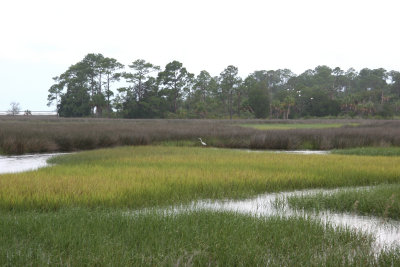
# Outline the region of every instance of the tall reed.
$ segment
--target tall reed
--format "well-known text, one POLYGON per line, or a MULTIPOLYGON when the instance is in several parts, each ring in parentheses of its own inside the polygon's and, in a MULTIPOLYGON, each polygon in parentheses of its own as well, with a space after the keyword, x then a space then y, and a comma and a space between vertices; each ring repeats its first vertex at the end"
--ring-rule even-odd
POLYGON ((15 154, 62 151, 73 151, 125 145, 142 145, 177 142, 176 144, 183 142, 187 145, 199 145, 197 137, 202 137, 209 146, 232 148, 270 149, 327 149, 369 146, 400 146, 400 121, 336 120, 298 120, 294 121, 254 120, 163 120, 159 119, 151 120, 92 119, 68 119, 25 117, 19 118, 0 117, 0 154, 15 154), (256 129, 240 126, 248 123, 261 125, 286 123, 295 124, 339 124, 356 123, 360 125, 336 128, 322 129, 306 129, 268 130, 256 129))

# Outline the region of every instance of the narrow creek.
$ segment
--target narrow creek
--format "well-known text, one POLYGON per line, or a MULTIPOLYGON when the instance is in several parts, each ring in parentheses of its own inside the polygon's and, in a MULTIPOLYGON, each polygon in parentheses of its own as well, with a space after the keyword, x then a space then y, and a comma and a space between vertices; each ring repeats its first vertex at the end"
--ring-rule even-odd
MULTIPOLYGON (((347 213, 337 213, 328 211, 320 212, 306 212, 302 210, 295 210, 290 208, 287 202, 287 197, 293 196, 310 195, 320 193, 329 194, 334 193, 347 188, 337 189, 317 189, 263 194, 255 197, 243 200, 207 200, 195 201, 188 205, 174 206, 168 208, 156 209, 159 212, 165 214, 186 212, 198 210, 231 211, 256 216, 278 216, 283 217, 300 216, 317 220, 324 224, 328 223, 336 227, 343 227, 370 234, 375 237, 374 250, 378 253, 383 249, 395 247, 400 247, 400 221, 388 220, 380 218, 368 216, 363 216, 347 213)), ((0 156, 0 173, 12 173, 33 170, 48 166, 47 159, 65 153, 57 153, 53 154, 42 154, 15 156, 0 156)), ((138 213, 147 212, 147 209, 133 212, 138 213)), ((357 187, 356 189, 368 188, 366 187, 357 187)), ((307 150, 305 154, 310 154, 307 150)), ((322 152, 319 154, 324 154, 327 152, 322 152)), ((302 153, 298 151, 294 153, 302 153)))
MULTIPOLYGON (((270 150, 250 149, 235 149, 227 148, 230 150, 245 151, 243 152, 254 153, 276 153, 281 154, 279 153, 288 154, 292 154, 311 155, 327 155, 331 153, 331 151, 327 150, 270 150)), ((213 148, 211 149, 216 149, 220 150, 221 148, 213 148)), ((228 149, 226 148, 222 148, 223 149, 228 149)))
MULTIPOLYGON (((240 200, 207 200, 195 201, 188 205, 174 206, 162 209, 156 209, 156 211, 166 215, 186 212, 203 210, 222 211, 230 211, 249 215, 258 216, 299 217, 309 218, 320 222, 325 225, 329 224, 335 227, 340 227, 372 235, 375 239, 373 246, 374 253, 378 253, 383 250, 398 247, 400 247, 400 221, 390 220, 369 216, 362 216, 349 213, 337 213, 328 211, 318 212, 307 212, 303 210, 299 210, 291 209, 287 202, 287 197, 294 196, 310 195, 320 193, 329 194, 337 192, 340 190, 351 188, 340 188, 327 190, 321 189, 304 190, 298 191, 273 193, 263 194, 250 199, 240 200)), ((146 212, 153 209, 141 210, 136 212, 146 212)), ((368 187, 356 187, 353 189, 362 189, 368 187)))

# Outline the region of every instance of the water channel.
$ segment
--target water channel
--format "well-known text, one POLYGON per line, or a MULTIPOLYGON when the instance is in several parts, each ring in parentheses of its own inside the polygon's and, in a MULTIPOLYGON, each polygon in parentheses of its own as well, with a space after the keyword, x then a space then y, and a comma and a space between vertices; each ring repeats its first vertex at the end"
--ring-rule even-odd
POLYGON ((13 156, 0 156, 0 174, 7 173, 14 173, 27 171, 34 170, 44 167, 49 166, 47 162, 48 159, 54 156, 63 154, 65 153, 54 153, 50 154, 33 154, 13 156))
MULTIPOLYGON (((374 251, 378 252, 383 249, 392 248, 400 245, 400 221, 390 220, 369 216, 362 216, 351 213, 337 213, 328 211, 318 212, 307 212, 303 210, 295 210, 290 208, 287 202, 287 198, 293 196, 313 195, 321 193, 326 194, 331 194, 344 189, 333 189, 329 190, 319 189, 308 190, 263 194, 250 199, 239 201, 226 200, 224 201, 207 201, 193 202, 192 207, 196 209, 205 209, 231 211, 258 216, 279 216, 284 217, 299 216, 313 219, 319 221, 323 224, 329 224, 335 227, 341 227, 363 232, 371 235, 375 238, 374 247, 374 251)), ((363 189, 363 187, 357 187, 356 190, 363 189)))
MULTIPOLYGON (((326 211, 322 212, 306 212, 302 210, 295 210, 290 208, 287 202, 287 197, 293 196, 310 195, 320 193, 331 194, 344 189, 332 189, 328 190, 322 189, 306 190, 263 194, 246 200, 209 200, 195 201, 188 205, 175 206, 164 209, 157 210, 163 214, 184 212, 196 210, 231 211, 256 216, 279 216, 284 217, 297 216, 301 216, 317 220, 324 224, 328 223, 336 227, 343 227, 370 234, 375 237, 374 250, 378 253, 383 249, 390 248, 395 246, 400 247, 400 221, 386 220, 377 217, 363 216, 347 213, 338 213, 326 211)), ((12 173, 33 170, 43 167, 49 166, 46 160, 61 153, 55 154, 42 154, 15 156, 0 156, 0 173, 12 173)), ((143 212, 147 212, 147 210, 141 210, 132 213, 143 212)), ((317 154, 319 153, 307 152, 305 154, 317 154)), ((326 154, 326 152, 321 152, 320 154, 326 154)), ((356 189, 362 189, 362 187, 357 187, 356 189)), ((276 153, 284 153, 280 151, 276 153)), ((301 153, 297 151, 293 153, 301 153)))
MULTIPOLYGON (((293 196, 300 196, 317 194, 321 193, 326 194, 331 194, 343 190, 356 189, 354 190, 366 189, 369 187, 353 187, 355 188, 328 189, 330 190, 316 189, 286 192, 270 193, 260 195, 253 198, 242 200, 208 200, 194 201, 188 205, 173 206, 161 209, 155 209, 156 212, 166 215, 183 213, 193 211, 207 210, 218 211, 229 211, 254 216, 278 216, 283 218, 294 217, 299 217, 308 218, 319 221, 324 225, 328 224, 334 227, 339 227, 365 233, 373 236, 375 240, 373 244, 373 250, 378 255, 380 251, 396 247, 400 247, 400 221, 391 220, 370 216, 362 216, 350 213, 337 213, 328 211, 318 212, 307 212, 303 210, 299 210, 291 209, 287 202, 287 198, 293 196)), ((140 213, 144 213, 154 211, 154 209, 134 211, 133 214, 140 213)))

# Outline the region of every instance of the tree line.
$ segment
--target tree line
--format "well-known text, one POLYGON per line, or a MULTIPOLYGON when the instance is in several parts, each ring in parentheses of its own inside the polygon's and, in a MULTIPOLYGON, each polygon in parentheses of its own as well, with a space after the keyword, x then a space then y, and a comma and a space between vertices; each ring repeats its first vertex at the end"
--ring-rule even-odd
POLYGON ((400 73, 396 71, 388 71, 382 68, 374 69, 364 68, 358 72, 352 68, 345 71, 338 67, 333 69, 323 65, 296 75, 288 69, 254 71, 244 79, 239 76, 237 66, 228 65, 218 76, 213 76, 205 70, 196 75, 188 71, 181 62, 173 61, 167 64, 163 69, 140 58, 128 65, 129 71, 125 71, 125 66, 113 58, 91 53, 87 55, 79 62, 71 66, 63 73, 53 78, 54 84, 49 88, 48 105, 55 105, 60 117, 84 117, 88 116, 132 118, 279 118, 287 119, 294 118, 335 116, 388 117, 400 115, 400 73))

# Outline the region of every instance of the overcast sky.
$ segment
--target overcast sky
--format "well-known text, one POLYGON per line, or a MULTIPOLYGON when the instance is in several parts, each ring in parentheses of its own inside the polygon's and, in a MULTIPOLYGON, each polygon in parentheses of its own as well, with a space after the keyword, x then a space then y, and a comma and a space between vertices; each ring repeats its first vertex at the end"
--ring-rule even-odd
POLYGON ((320 65, 336 66, 346 69, 353 67, 357 70, 365 67, 372 68, 382 67, 388 70, 400 70, 400 37, 399 33, 400 19, 400 1, 396 0, 258 0, 139 0, 88 1, 84 0, 6 0, 1 2, 0 30, 0 111, 9 110, 11 101, 19 102, 22 109, 28 109, 33 111, 54 110, 55 106, 47 107, 48 88, 53 84, 52 78, 64 72, 69 66, 78 62, 88 53, 101 53, 105 56, 114 58, 126 65, 139 58, 163 67, 173 60, 179 60, 191 72, 197 74, 204 69, 217 76, 229 65, 238 66, 240 76, 244 77, 256 70, 266 70, 288 68, 297 74, 320 65))

